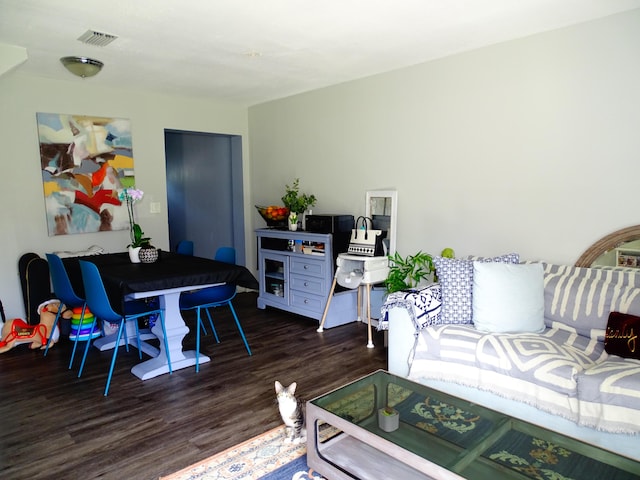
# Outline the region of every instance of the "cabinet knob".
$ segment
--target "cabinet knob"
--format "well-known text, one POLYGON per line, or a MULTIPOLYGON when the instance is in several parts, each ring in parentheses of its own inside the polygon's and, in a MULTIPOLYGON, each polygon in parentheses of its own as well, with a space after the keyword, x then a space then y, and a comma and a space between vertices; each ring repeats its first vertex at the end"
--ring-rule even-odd
POLYGON ((308 269, 308 265, 304 265, 304 267, 303 267, 305 270, 308 269))
POLYGON ((309 303, 308 299, 305 299, 304 302, 305 304, 309 303))
POLYGON ((304 286, 306 287, 310 285, 309 284, 308 282, 304 282, 304 286))

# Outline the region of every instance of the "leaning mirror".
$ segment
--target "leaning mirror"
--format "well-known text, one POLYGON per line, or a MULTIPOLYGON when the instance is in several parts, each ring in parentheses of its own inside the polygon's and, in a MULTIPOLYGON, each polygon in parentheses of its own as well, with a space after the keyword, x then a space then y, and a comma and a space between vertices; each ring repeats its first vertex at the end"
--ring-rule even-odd
POLYGON ((397 191, 393 190, 375 190, 366 192, 365 215, 372 219, 374 229, 383 231, 383 244, 386 250, 384 254, 389 255, 395 253, 396 249, 397 202, 397 191))
POLYGON ((575 265, 581 267, 602 266, 629 266, 637 268, 640 267, 640 225, 636 225, 618 230, 600 239, 587 249, 580 257, 575 265))

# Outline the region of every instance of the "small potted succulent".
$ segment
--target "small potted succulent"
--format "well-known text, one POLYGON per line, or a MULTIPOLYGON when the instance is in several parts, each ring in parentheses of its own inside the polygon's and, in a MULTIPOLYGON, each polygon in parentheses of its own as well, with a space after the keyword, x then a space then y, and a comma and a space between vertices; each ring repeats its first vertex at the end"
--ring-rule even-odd
POLYGON ((291 186, 287 185, 285 187, 285 194, 281 199, 283 203, 289 210, 289 230, 297 230, 299 215, 305 212, 310 207, 314 206, 316 203, 316 198, 314 194, 309 195, 305 193, 301 194, 299 192, 299 178, 296 178, 293 182, 291 186))
POLYGON ((400 420, 399 412, 395 409, 389 406, 387 406, 378 410, 378 424, 379 428, 386 432, 391 432, 397 430, 399 427, 399 418, 400 420))

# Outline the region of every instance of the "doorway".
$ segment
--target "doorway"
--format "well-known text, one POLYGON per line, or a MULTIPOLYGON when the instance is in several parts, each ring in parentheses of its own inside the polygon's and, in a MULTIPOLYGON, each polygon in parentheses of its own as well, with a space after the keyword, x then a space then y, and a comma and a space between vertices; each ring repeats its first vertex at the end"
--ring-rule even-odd
POLYGON ((194 254, 202 257, 213 258, 217 249, 222 246, 233 246, 236 250, 238 264, 245 265, 244 211, 243 198, 242 147, 241 136, 221 134, 171 130, 166 129, 165 134, 165 150, 167 181, 167 208, 169 227, 169 239, 171 250, 175 251, 177 243, 182 240, 190 240, 194 242, 194 254))

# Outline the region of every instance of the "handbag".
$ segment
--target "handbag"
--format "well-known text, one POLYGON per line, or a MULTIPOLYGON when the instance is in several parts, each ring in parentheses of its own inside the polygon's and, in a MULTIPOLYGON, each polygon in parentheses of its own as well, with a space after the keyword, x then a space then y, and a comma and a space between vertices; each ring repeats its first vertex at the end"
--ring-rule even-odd
POLYGON ((383 238, 382 231, 369 228, 369 226, 373 227, 373 222, 370 217, 361 216, 356 220, 355 227, 352 231, 347 253, 354 255, 373 257, 376 256, 384 256, 383 238))

